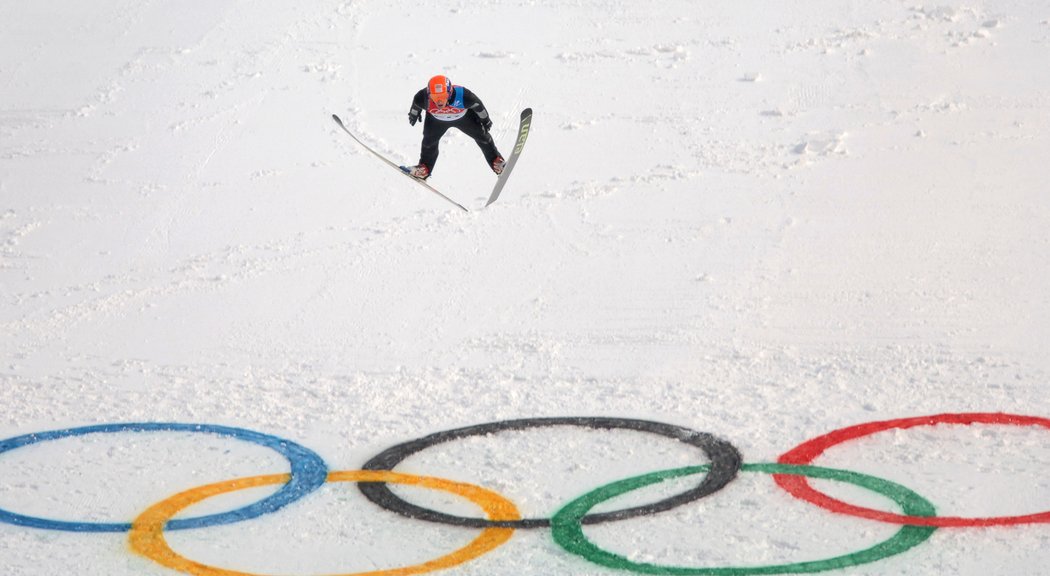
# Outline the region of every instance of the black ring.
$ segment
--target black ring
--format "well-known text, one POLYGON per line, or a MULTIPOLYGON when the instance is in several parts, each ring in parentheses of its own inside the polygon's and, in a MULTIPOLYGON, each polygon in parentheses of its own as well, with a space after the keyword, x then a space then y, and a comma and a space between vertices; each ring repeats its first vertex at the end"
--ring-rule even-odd
MULTIPOLYGON (((715 493, 735 478, 742 464, 741 454, 733 445, 710 434, 674 425, 644 420, 603 417, 554 417, 505 420, 438 432, 388 448, 362 465, 365 470, 392 470, 409 456, 438 444, 467 437, 486 435, 504 431, 557 426, 573 426, 604 430, 613 429, 627 429, 660 435, 700 448, 710 460, 710 470, 699 484, 690 490, 650 504, 614 511, 587 515, 581 520, 586 525, 631 518, 663 512, 715 493)), ((358 489, 372 502, 383 508, 406 517, 457 526, 477 528, 499 527, 516 529, 550 527, 550 518, 529 518, 513 521, 501 521, 455 516, 412 504, 394 494, 385 482, 358 483, 358 489)))

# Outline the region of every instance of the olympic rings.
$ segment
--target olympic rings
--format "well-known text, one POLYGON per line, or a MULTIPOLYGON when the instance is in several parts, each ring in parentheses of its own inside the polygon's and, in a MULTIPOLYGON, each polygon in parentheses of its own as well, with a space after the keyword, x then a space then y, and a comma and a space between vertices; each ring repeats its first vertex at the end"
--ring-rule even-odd
MULTIPOLYGON (((741 454, 729 443, 712 435, 669 424, 643 420, 602 417, 555 417, 499 421, 439 432, 391 447, 377 455, 364 464, 364 470, 392 470, 411 455, 441 443, 473 436, 481 436, 509 430, 522 430, 540 427, 569 426, 606 430, 611 429, 623 429, 640 431, 667 437, 700 448, 710 460, 710 471, 697 486, 685 492, 650 504, 609 512, 589 515, 581 520, 584 524, 590 524, 624 519, 666 511, 717 492, 734 478, 741 465, 741 454)), ((386 509, 407 517, 458 526, 479 528, 496 526, 523 529, 550 526, 550 518, 534 518, 511 521, 500 521, 454 516, 418 506, 401 499, 382 483, 365 483, 359 485, 359 490, 372 502, 386 509)))
MULTIPOLYGON (((97 433, 142 432, 160 431, 206 433, 214 434, 252 443, 272 449, 288 460, 291 470, 288 482, 281 489, 260 501, 235 510, 201 517, 173 520, 166 528, 174 530, 208 527, 251 519, 279 509, 301 498, 320 487, 325 481, 327 466, 318 454, 296 443, 273 436, 239 428, 205 424, 159 423, 126 423, 87 426, 28 434, 0 441, 0 454, 28 445, 51 440, 97 433)), ((125 532, 131 529, 131 523, 98 523, 61 521, 18 514, 0 508, 0 521, 12 524, 43 529, 80 532, 125 532)))
MULTIPOLYGON (((890 429, 901 429, 940 424, 955 424, 970 425, 974 423, 1022 426, 1037 426, 1050 429, 1050 419, 1001 413, 963 413, 959 414, 942 414, 874 422, 842 428, 805 442, 780 456, 778 462, 788 464, 809 464, 828 449, 842 443, 890 429)), ((897 514, 852 505, 833 498, 814 489, 803 476, 777 476, 773 477, 778 485, 794 496, 834 512, 890 523, 918 526, 957 527, 998 526, 1050 522, 1050 511, 1025 515, 976 518, 897 514)))
MULTIPOLYGON (((180 493, 150 507, 135 520, 129 536, 130 545, 134 551, 166 567, 198 576, 252 576, 247 573, 209 566, 188 559, 171 549, 163 536, 164 526, 179 511, 213 496, 243 489, 287 482, 290 475, 282 474, 237 479, 203 486, 180 493)), ((520 516, 514 504, 495 492, 473 485, 436 478, 411 475, 386 471, 332 471, 327 476, 327 482, 379 482, 405 484, 446 491, 477 503, 491 520, 517 520, 520 516)), ((466 546, 448 554, 421 564, 401 568, 355 573, 361 576, 405 576, 429 572, 461 564, 484 554, 502 545, 513 535, 513 529, 488 527, 466 546)))
MULTIPOLYGON (((566 550, 602 566, 648 574, 743 576, 760 574, 807 573, 836 569, 874 562, 903 552, 927 540, 937 528, 931 527, 903 526, 893 537, 872 547, 845 555, 827 559, 779 565, 737 567, 676 567, 634 562, 625 557, 603 550, 586 539, 580 522, 589 510, 600 503, 637 489, 670 479, 708 471, 709 466, 704 465, 650 473, 605 485, 572 501, 555 514, 552 521, 552 529, 554 540, 566 550)), ((907 514, 915 516, 929 516, 935 513, 933 505, 914 492, 896 483, 855 472, 810 466, 799 466, 783 464, 744 464, 740 471, 819 478, 849 483, 884 495, 894 500, 907 514)))
POLYGON ((150 507, 130 524, 68 522, 27 516, 0 509, 0 521, 35 528, 84 532, 130 532, 129 541, 134 551, 163 565, 200 576, 252 576, 245 573, 203 565, 176 554, 165 541, 164 530, 207 527, 250 519, 279 509, 309 494, 326 482, 358 482, 358 489, 375 504, 410 518, 483 529, 466 547, 424 563, 408 567, 363 573, 369 576, 388 576, 418 574, 458 565, 496 548, 508 540, 515 529, 551 526, 554 540, 566 550, 598 565, 652 574, 744 576, 754 574, 805 573, 864 564, 903 552, 923 542, 940 527, 1050 523, 1050 511, 1026 515, 983 518, 940 517, 930 502, 899 484, 855 472, 818 467, 810 464, 831 447, 882 431, 942 424, 1035 426, 1050 429, 1049 418, 996 413, 961 413, 906 418, 848 426, 807 441, 780 456, 777 464, 742 464, 740 453, 731 444, 714 436, 673 425, 644 420, 590 417, 535 418, 494 422, 439 432, 388 448, 365 463, 365 470, 328 473, 327 466, 318 454, 291 441, 244 429, 202 424, 156 423, 107 424, 50 431, 0 440, 0 454, 34 443, 95 433, 175 431, 210 433, 271 448, 288 460, 292 472, 230 480, 185 491, 150 507), (739 471, 771 474, 777 484, 795 496, 834 512, 902 525, 896 534, 886 541, 863 550, 828 559, 759 567, 681 567, 636 563, 589 543, 583 533, 583 525, 659 513, 710 495, 727 485, 739 471), (667 437, 701 449, 711 463, 651 473, 601 486, 564 506, 551 518, 522 518, 513 503, 488 489, 443 479, 399 473, 391 470, 412 455, 441 443, 472 436, 552 426, 572 426, 602 430, 617 429, 641 431, 667 437), (450 492, 479 504, 486 518, 460 518, 417 506, 396 497, 386 484, 410 484, 450 492), (591 515, 594 506, 620 495, 661 481, 704 473, 704 479, 692 489, 652 504, 591 515), (181 510, 210 497, 247 488, 285 483, 280 490, 255 503, 230 512, 170 521, 181 510), (902 513, 894 514, 847 504, 815 490, 806 482, 810 477, 849 483, 885 495, 899 504, 902 513))

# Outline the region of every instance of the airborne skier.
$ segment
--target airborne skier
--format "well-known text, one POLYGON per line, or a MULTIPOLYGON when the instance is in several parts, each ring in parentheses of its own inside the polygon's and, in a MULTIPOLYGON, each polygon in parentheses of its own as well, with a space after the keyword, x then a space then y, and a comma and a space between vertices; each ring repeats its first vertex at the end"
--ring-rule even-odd
POLYGON ((499 152, 489 131, 492 121, 482 102, 473 92, 462 86, 455 86, 445 75, 437 75, 430 79, 426 88, 416 93, 408 117, 410 125, 414 126, 426 110, 426 117, 424 121, 420 158, 417 165, 406 170, 413 177, 424 181, 430 176, 438 159, 440 138, 453 126, 474 139, 483 153, 488 164, 495 174, 500 175, 503 171, 506 162, 499 152))

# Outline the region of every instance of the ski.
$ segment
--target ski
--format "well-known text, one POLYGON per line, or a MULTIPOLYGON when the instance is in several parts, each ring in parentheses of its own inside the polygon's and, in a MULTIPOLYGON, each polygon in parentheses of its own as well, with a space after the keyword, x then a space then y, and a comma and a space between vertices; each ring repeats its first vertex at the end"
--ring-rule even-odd
POLYGON ((348 129, 337 115, 332 114, 333 119, 343 131, 347 133, 350 137, 367 150, 388 165, 396 169, 399 174, 401 174, 452 204, 464 212, 470 212, 467 208, 448 197, 422 180, 415 178, 403 171, 402 167, 381 155, 358 138, 348 129))
POLYGON ((488 206, 495 202, 499 196, 522 151, 530 129, 532 117, 532 108, 527 108, 521 112, 519 129, 514 148, 506 163, 503 171, 500 175, 486 204, 488 206))

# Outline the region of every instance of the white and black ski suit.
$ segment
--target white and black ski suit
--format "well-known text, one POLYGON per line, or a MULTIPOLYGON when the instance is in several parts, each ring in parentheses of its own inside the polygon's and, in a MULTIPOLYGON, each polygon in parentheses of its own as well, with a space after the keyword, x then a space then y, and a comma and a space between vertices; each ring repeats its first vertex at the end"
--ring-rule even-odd
POLYGON ((492 122, 482 102, 474 93, 462 86, 453 86, 449 101, 443 106, 439 106, 430 99, 426 88, 417 92, 413 100, 409 115, 410 124, 414 125, 425 109, 426 113, 423 129, 423 137, 419 163, 427 166, 432 174, 439 154, 439 141, 448 129, 455 127, 475 140, 490 167, 500 154, 489 132, 492 122))

